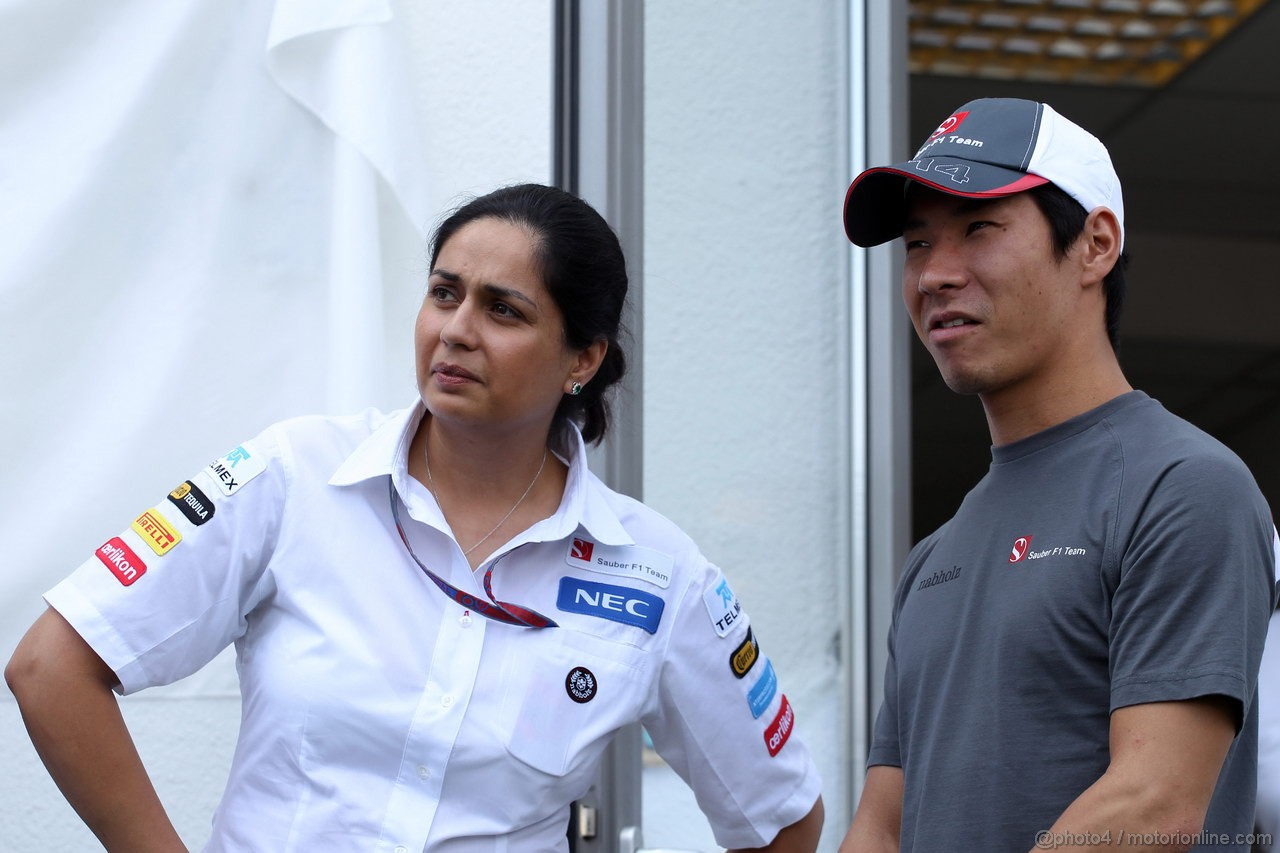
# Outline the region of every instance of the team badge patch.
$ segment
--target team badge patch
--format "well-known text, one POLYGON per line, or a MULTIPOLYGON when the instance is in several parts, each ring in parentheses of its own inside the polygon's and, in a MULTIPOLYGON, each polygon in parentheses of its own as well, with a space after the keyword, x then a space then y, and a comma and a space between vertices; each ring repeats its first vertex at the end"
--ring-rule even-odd
POLYGON ((157 509, 150 509, 145 511, 136 519, 132 522, 131 527, 157 555, 162 556, 181 542, 182 536, 164 517, 157 509))
POLYGON ((189 479, 169 493, 168 498, 194 526, 200 526, 213 517, 216 508, 210 499, 189 479))
POLYGON ((737 621, 744 616, 741 605, 725 578, 721 575, 719 581, 703 593, 704 604, 718 636, 723 638, 732 630, 737 621))
POLYGON ((597 543, 585 538, 575 537, 571 541, 566 557, 566 563, 572 567, 643 581, 665 589, 670 585, 675 557, 656 550, 636 545, 616 546, 597 543))
POLYGON ((266 469, 265 459, 244 445, 240 445, 225 455, 215 460, 208 467, 207 472, 224 494, 229 497, 266 469))
POLYGON ((777 693, 778 682, 776 673, 770 661, 766 657, 763 671, 757 681, 748 692, 747 699, 750 710, 754 718, 759 719, 770 704, 777 693))
POLYGON ((662 598, 634 588, 590 582, 571 577, 561 577, 556 607, 562 611, 584 614, 639 627, 651 634, 656 633, 665 605, 662 598))
POLYGON ((771 757, 775 757, 785 744, 794 728, 795 714, 784 693, 781 700, 779 712, 766 730, 763 735, 767 748, 771 757))
POLYGON ((749 672, 759 656, 759 646, 754 637, 751 627, 749 625, 746 638, 730 655, 730 667, 736 678, 742 678, 749 672))
POLYGON ((114 537, 105 543, 95 552, 95 556, 111 571, 124 586, 130 586, 146 572, 146 565, 120 537, 114 537))
POLYGON ((584 667, 579 666, 571 670, 566 678, 566 692, 573 701, 581 704, 588 702, 597 694, 597 682, 593 673, 584 667))

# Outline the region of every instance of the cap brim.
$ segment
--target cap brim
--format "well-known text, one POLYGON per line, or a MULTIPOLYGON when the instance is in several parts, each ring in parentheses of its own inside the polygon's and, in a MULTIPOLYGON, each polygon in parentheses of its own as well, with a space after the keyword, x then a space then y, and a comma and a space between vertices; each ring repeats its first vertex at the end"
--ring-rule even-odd
POLYGON ((866 248, 876 246, 901 236, 906 212, 906 183, 913 181, 947 194, 975 198, 996 198, 1015 194, 1048 183, 1047 179, 1031 174, 982 163, 955 158, 932 157, 924 160, 868 169, 860 174, 848 187, 843 212, 845 232, 851 243, 866 248))

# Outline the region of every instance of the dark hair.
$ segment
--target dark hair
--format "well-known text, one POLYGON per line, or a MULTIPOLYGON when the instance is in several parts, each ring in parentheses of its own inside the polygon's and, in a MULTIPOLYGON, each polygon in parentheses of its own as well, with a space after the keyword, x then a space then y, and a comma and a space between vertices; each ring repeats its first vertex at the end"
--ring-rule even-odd
POLYGON ((523 184, 500 188, 457 207, 437 228, 430 242, 430 268, 434 269, 440 248, 468 223, 489 217, 526 228, 534 239, 543 282, 563 317, 566 345, 581 351, 597 340, 604 340, 609 346, 599 369, 579 395, 564 395, 555 414, 552 430, 568 421, 577 422, 587 443, 600 441, 608 430, 610 415, 606 392, 624 376, 627 361, 620 345, 621 315, 628 287, 625 259, 617 236, 599 213, 581 199, 563 190, 538 184, 523 184))
MULTIPOLYGON (((1030 194, 1049 223, 1056 257, 1059 261, 1063 259, 1070 248, 1082 234, 1087 215, 1082 205, 1060 188, 1052 184, 1044 184, 1029 190, 1030 194)), ((1105 310, 1105 325, 1107 334, 1114 351, 1119 351, 1119 322, 1126 290, 1125 272, 1129 259, 1127 253, 1122 252, 1111 271, 1104 277, 1103 290, 1106 301, 1105 310)))

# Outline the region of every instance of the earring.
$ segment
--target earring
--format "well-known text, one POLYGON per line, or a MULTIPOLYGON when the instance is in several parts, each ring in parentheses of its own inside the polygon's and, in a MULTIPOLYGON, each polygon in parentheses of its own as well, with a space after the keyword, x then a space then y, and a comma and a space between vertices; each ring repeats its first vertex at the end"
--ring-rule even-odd
POLYGON ((580 383, 575 381, 572 384, 568 393, 573 396, 577 396, 581 394, 584 386, 580 383))

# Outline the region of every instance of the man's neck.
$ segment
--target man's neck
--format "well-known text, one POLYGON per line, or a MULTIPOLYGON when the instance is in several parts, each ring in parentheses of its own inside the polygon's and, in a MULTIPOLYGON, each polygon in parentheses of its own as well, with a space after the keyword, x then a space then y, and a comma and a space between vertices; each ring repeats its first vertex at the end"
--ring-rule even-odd
POLYGON ((1041 383, 1033 387, 1006 389, 996 393, 981 396, 993 445, 1002 446, 1018 441, 1089 411, 1133 389, 1124 376, 1117 362, 1112 358, 1109 363, 1082 376, 1076 376, 1053 383, 1041 383))

